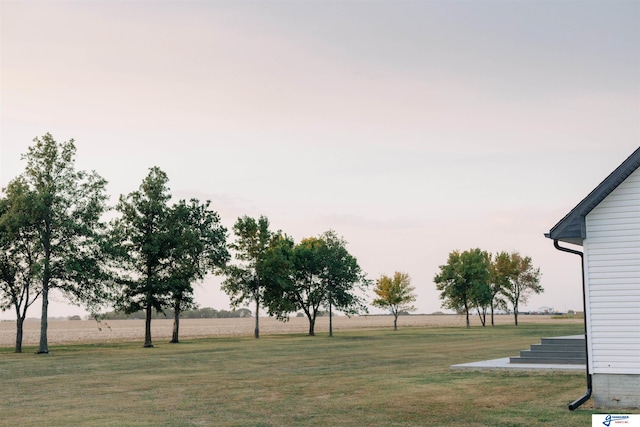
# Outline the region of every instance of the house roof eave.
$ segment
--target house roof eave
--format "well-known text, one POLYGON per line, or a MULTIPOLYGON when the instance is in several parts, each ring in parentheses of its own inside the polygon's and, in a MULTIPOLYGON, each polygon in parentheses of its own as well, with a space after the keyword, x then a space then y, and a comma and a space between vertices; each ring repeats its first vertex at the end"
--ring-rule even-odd
POLYGON ((640 146, 634 152, 575 207, 550 230, 545 236, 551 239, 562 241, 569 243, 581 245, 586 236, 585 217, 590 212, 629 176, 640 166, 640 146))

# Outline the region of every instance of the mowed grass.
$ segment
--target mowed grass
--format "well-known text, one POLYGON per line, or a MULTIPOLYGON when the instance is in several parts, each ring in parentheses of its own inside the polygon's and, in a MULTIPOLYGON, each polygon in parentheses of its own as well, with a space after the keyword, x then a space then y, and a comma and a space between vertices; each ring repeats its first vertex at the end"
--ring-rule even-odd
POLYGON ((36 347, 27 347, 24 354, 14 354, 11 348, 0 349, 0 425, 198 426, 450 426, 581 426, 590 425, 592 410, 582 408, 573 412, 567 411, 567 404, 584 393, 585 386, 584 373, 493 371, 450 371, 451 364, 511 356, 546 336, 558 336, 581 333, 582 325, 564 324, 560 319, 557 324, 541 325, 499 326, 495 328, 404 328, 395 333, 389 330, 341 331, 336 336, 270 335, 256 340, 250 337, 232 337, 186 340, 180 344, 155 342, 156 348, 146 349, 134 342, 111 344, 53 345, 49 355, 35 355, 36 347))

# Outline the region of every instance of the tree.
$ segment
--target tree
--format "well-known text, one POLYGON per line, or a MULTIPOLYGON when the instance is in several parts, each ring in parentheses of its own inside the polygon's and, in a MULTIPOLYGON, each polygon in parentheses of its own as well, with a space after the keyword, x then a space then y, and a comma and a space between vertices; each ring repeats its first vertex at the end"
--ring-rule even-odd
POLYGON ((22 353, 23 328, 28 309, 37 299, 40 295, 40 290, 37 285, 40 263, 37 241, 37 231, 34 221, 34 209, 35 205, 34 194, 30 192, 26 183, 19 177, 9 183, 8 187, 4 189, 6 197, 0 199, 0 309, 4 310, 14 307, 16 315, 16 330, 15 353, 22 353))
POLYGON ((174 319, 172 343, 179 343, 179 321, 182 312, 195 307, 193 299, 193 283, 203 279, 205 275, 223 267, 229 257, 226 247, 226 229, 221 225, 219 215, 210 209, 210 202, 200 203, 198 199, 182 200, 172 206, 168 206, 171 195, 167 186, 168 177, 161 169, 153 166, 137 191, 121 197, 116 208, 122 215, 112 222, 112 242, 111 253, 118 264, 116 268, 120 292, 115 301, 116 308, 128 314, 144 310, 145 316, 145 347, 153 347, 151 335, 151 322, 154 310, 162 313, 166 307, 171 309, 174 319))
POLYGON ((487 262, 488 258, 487 253, 478 249, 472 249, 461 253, 457 250, 450 253, 448 259, 447 264, 439 266, 441 272, 433 278, 438 290, 441 291, 440 298, 443 300, 442 307, 464 312, 466 316, 466 327, 470 329, 469 312, 470 306, 477 288, 485 286, 489 279, 488 265, 487 262))
POLYGON ((28 162, 21 178, 33 196, 34 205, 31 219, 34 229, 35 249, 38 259, 37 276, 39 283, 42 301, 40 341, 38 353, 48 353, 47 333, 49 292, 57 288, 72 303, 83 304, 92 310, 105 301, 107 294, 105 287, 104 264, 102 245, 105 227, 101 218, 106 209, 106 181, 95 172, 75 171, 76 148, 72 139, 59 145, 48 132, 41 138, 34 138, 34 144, 22 158, 28 162))
POLYGON ((411 284, 411 278, 407 273, 395 272, 393 278, 383 275, 377 280, 374 291, 378 297, 372 301, 374 306, 384 309, 389 309, 394 317, 394 331, 397 331, 397 320, 400 312, 407 311, 415 311, 415 307, 411 305, 417 299, 414 293, 415 289, 411 284))
POLYGON ((138 189, 126 196, 121 196, 116 209, 122 216, 114 220, 112 226, 115 259, 119 262, 119 275, 117 282, 121 287, 120 294, 116 301, 116 308, 130 314, 139 310, 145 310, 145 336, 144 347, 153 347, 151 336, 151 322, 153 309, 160 311, 168 304, 173 278, 170 270, 175 252, 177 234, 169 233, 169 209, 168 202, 171 197, 169 192, 167 175, 157 167, 153 167, 138 189))
POLYGON ((324 267, 322 276, 326 283, 328 292, 327 299, 329 314, 329 336, 333 337, 332 318, 332 306, 346 314, 351 315, 367 311, 363 298, 356 292, 360 291, 364 292, 369 283, 358 264, 356 259, 346 249, 347 242, 333 231, 329 230, 321 235, 320 239, 324 241, 324 253, 320 255, 324 262, 324 267))
MULTIPOLYGON (((296 311, 299 306, 297 302, 289 298, 294 288, 295 276, 294 251, 296 246, 294 240, 282 232, 278 232, 273 236, 265 254, 264 260, 262 266, 266 277, 268 277, 268 283, 265 287, 263 298, 264 305, 268 312, 269 316, 274 316, 281 321, 287 321, 289 313, 296 311)), ((298 313, 301 318, 305 314, 298 313)))
POLYGON ((193 283, 204 278, 207 273, 223 268, 230 257, 226 249, 226 228, 221 225, 219 215, 209 209, 210 200, 202 204, 196 199, 191 199, 189 203, 181 200, 171 208, 168 219, 171 241, 175 243, 171 256, 170 281, 169 287, 171 295, 169 304, 173 311, 174 317, 174 323, 171 343, 179 343, 179 320, 182 312, 195 307, 193 299, 193 283))
POLYGON ((483 251, 482 252, 486 259, 485 259, 487 271, 487 277, 485 282, 477 282, 472 288, 470 298, 473 306, 475 307, 483 327, 486 327, 486 316, 488 308, 492 305, 494 295, 490 280, 491 261, 491 257, 489 253, 483 251))
POLYGON ((542 293, 544 289, 540 284, 540 269, 533 266, 531 257, 523 257, 517 252, 510 253, 510 268, 507 269, 507 273, 501 293, 511 304, 513 309, 515 326, 518 326, 518 317, 519 303, 526 304, 530 295, 542 293))
POLYGON ((294 247, 292 259, 293 261, 293 279, 283 295, 291 304, 305 313, 309 322, 309 336, 315 336, 314 326, 321 305, 325 300, 327 296, 327 285, 322 278, 323 266, 320 254, 324 251, 324 242, 317 238, 305 238, 294 247))
POLYGON ((234 251, 239 264, 227 266, 225 272, 227 276, 222 285, 222 289, 229 295, 232 307, 236 308, 241 304, 253 301, 255 305, 255 320, 254 337, 259 339, 259 310, 263 300, 267 282, 263 266, 266 252, 274 234, 269 229, 269 220, 263 216, 256 220, 247 216, 238 218, 233 228, 236 238, 235 242, 229 245, 234 251))
POLYGON ((511 277, 513 271, 510 255, 506 252, 501 252, 496 254, 490 263, 490 283, 489 285, 491 297, 491 301, 490 305, 491 311, 491 324, 494 328, 494 311, 496 307, 501 308, 506 308, 506 301, 501 297, 504 289, 508 284, 509 277, 511 277))
POLYGON ((272 244, 266 261, 274 279, 266 295, 269 313, 281 320, 287 320, 289 313, 301 310, 306 316, 309 322, 309 336, 315 336, 315 322, 322 308, 334 307, 349 315, 366 309, 362 298, 357 294, 357 290, 364 290, 368 284, 356 260, 346 249, 346 242, 331 231, 323 233, 320 237, 305 238, 297 246, 287 236, 281 236, 272 244))
POLYGON ((488 309, 491 304, 492 299, 491 288, 489 283, 485 283, 481 284, 479 283, 472 288, 471 297, 471 301, 473 308, 474 306, 478 315, 482 326, 485 327, 486 325, 486 316, 488 309))

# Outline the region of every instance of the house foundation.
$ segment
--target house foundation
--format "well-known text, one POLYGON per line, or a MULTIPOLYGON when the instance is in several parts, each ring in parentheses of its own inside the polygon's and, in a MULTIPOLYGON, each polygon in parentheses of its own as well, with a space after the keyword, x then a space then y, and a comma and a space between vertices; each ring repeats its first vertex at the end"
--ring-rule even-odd
POLYGON ((592 377, 594 391, 593 398, 595 406, 599 408, 637 408, 640 401, 640 375, 624 374, 594 374, 592 377))

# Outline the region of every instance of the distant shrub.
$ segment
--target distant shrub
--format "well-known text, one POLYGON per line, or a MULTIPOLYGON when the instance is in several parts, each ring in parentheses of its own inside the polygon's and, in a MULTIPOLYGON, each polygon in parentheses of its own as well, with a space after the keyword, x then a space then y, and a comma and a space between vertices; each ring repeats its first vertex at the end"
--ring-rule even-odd
POLYGON ((580 319, 584 318, 584 317, 583 313, 576 313, 572 314, 566 313, 568 314, 559 314, 551 316, 552 319, 580 319))

